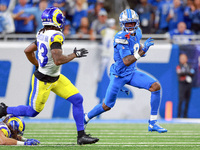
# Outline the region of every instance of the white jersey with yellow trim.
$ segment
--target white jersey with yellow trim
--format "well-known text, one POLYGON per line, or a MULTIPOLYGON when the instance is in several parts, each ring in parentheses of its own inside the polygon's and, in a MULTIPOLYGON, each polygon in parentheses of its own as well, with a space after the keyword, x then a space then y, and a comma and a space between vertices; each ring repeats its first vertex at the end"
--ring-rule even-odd
POLYGON ((38 33, 36 37, 37 37, 37 42, 38 56, 38 60, 39 64, 38 71, 45 75, 51 76, 52 77, 56 77, 60 75, 60 70, 61 66, 56 66, 54 63, 51 52, 51 48, 50 48, 52 43, 57 42, 58 42, 62 45, 64 41, 64 36, 62 32, 54 30, 46 30, 43 34, 43 32, 38 33))
POLYGON ((10 138, 11 136, 11 132, 7 125, 3 122, 0 122, 0 129, 4 134, 6 137, 10 138))

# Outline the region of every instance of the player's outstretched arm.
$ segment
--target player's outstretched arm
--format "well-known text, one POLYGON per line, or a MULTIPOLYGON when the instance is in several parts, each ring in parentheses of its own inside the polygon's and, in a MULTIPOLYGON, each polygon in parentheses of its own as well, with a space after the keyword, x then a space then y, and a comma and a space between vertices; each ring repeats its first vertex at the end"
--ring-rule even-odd
POLYGON ((26 56, 31 63, 37 67, 39 66, 37 65, 39 65, 37 60, 35 56, 35 53, 34 53, 37 49, 37 44, 36 46, 35 42, 34 42, 28 46, 24 51, 26 55, 26 56))
POLYGON ((17 140, 9 138, 6 137, 2 131, 0 131, 0 145, 17 145, 17 140))
POLYGON ((7 138, 1 130, 0 132, 0 145, 36 145, 40 144, 40 141, 39 141, 35 139, 27 139, 24 141, 19 141, 15 139, 11 138, 7 138))
POLYGON ((74 52, 68 55, 63 55, 62 53, 62 49, 51 49, 52 56, 55 64, 57 65, 61 65, 67 63, 71 61, 75 58, 78 57, 76 58, 84 57, 88 56, 86 55, 88 52, 87 50, 83 48, 79 50, 77 50, 76 48, 72 51, 74 52))

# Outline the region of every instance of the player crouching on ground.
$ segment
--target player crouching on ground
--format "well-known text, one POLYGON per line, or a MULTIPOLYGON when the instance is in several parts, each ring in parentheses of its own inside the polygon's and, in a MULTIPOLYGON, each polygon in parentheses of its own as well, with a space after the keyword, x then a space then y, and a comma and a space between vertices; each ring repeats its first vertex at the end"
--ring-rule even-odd
POLYGON ((41 142, 35 139, 27 139, 23 137, 22 138, 25 128, 25 124, 23 120, 20 117, 11 115, 9 116, 8 116, 2 121, 4 122, 0 122, 0 145, 37 145, 41 142))

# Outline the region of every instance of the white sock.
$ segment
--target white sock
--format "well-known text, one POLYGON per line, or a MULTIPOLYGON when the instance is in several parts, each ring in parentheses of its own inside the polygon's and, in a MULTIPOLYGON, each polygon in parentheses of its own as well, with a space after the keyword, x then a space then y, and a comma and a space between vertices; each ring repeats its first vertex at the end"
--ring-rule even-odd
POLYGON ((157 120, 157 115, 150 115, 150 121, 157 120))
POLYGON ((87 113, 85 116, 85 121, 88 122, 89 122, 90 118, 89 120, 87 113))

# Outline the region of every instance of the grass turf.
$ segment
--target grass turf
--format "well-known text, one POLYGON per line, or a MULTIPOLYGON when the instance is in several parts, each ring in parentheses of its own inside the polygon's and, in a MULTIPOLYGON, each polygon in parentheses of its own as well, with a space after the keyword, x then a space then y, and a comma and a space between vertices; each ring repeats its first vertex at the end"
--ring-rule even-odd
POLYGON ((98 123, 90 123, 87 127, 86 132, 92 134, 92 136, 97 137, 101 140, 98 143, 89 145, 80 146, 76 144, 76 138, 77 134, 75 124, 73 123, 26 123, 26 128, 25 132, 24 137, 37 139, 41 141, 41 144, 37 146, 0 146, 0 150, 30 150, 54 150, 52 149, 61 150, 98 150, 132 150, 130 149, 139 150, 187 150, 200 150, 200 124, 159 124, 168 129, 167 133, 148 132, 147 129, 148 124, 130 123, 132 124, 120 124, 98 123))

